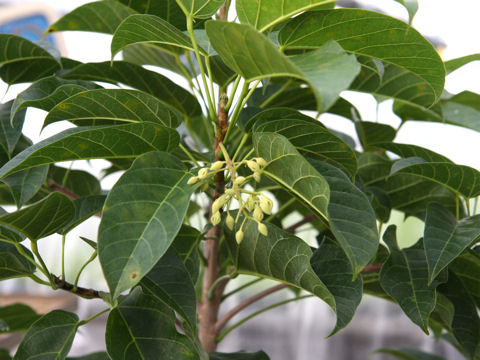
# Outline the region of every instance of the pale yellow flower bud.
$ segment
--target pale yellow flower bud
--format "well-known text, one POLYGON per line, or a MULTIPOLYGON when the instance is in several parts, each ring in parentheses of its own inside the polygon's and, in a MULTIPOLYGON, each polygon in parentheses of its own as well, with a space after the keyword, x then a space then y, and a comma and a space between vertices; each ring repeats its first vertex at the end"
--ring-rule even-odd
POLYGON ((244 234, 242 230, 241 229, 236 232, 235 237, 237 244, 240 244, 242 241, 244 237, 244 234))
POLYGON ((258 164, 254 161, 250 160, 249 159, 246 163, 249 168, 252 172, 256 172, 256 171, 260 170, 260 168, 258 164))
POLYGON ((187 182, 188 185, 192 185, 197 183, 199 179, 198 178, 197 176, 194 176, 190 178, 187 182))
POLYGON ((256 206, 253 212, 253 218, 258 222, 263 220, 264 215, 260 207, 256 206))
POLYGON ((231 188, 227 188, 226 190, 225 188, 225 194, 230 195, 228 196, 233 196, 235 195, 235 191, 231 188))
POLYGON ((218 212, 216 212, 212 215, 210 221, 211 219, 211 222, 214 226, 220 223, 221 219, 221 215, 220 212, 216 211, 218 212))
POLYGON ((260 182, 261 180, 261 176, 260 172, 254 172, 253 175, 253 177, 256 182, 260 182))
POLYGON ((223 161, 217 161, 215 162, 211 165, 210 170, 215 171, 221 169, 224 165, 225 162, 223 161))
POLYGON ((236 177, 236 178, 234 182, 237 185, 242 185, 245 181, 245 177, 241 176, 240 176, 236 177))
POLYGON ((203 179, 207 177, 208 175, 208 170, 207 168, 204 168, 200 169, 198 173, 198 177, 199 179, 203 179))
POLYGON ((258 230, 262 235, 267 236, 268 234, 268 230, 265 224, 261 223, 258 223, 258 227, 257 225, 258 230))
POLYGON ((262 211, 266 214, 270 215, 272 211, 273 206, 273 202, 267 197, 264 195, 262 195, 262 197, 260 201, 260 207, 262 211))
POLYGON ((204 191, 208 190, 209 186, 208 181, 207 181, 203 183, 200 188, 202 190, 200 191, 204 191))
POLYGON ((227 227, 231 230, 233 230, 235 222, 233 217, 229 214, 228 214, 226 219, 226 223, 227 227))
POLYGON ((263 158, 259 157, 258 157, 254 159, 256 160, 255 161, 262 167, 266 166, 267 164, 267 163, 263 158))
POLYGON ((213 202, 212 207, 212 212, 215 213, 219 211, 225 204, 226 194, 223 194, 213 202))
POLYGON ((254 195, 250 195, 245 203, 245 207, 248 211, 252 211, 254 209, 255 205, 255 199, 254 195))

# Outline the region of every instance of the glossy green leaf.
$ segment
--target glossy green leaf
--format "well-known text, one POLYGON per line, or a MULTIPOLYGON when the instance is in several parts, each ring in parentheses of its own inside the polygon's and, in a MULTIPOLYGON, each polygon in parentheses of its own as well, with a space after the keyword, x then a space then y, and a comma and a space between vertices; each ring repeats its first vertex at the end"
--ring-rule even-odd
POLYGON ((353 279, 359 273, 364 266, 368 264, 375 255, 377 251, 379 240, 375 214, 366 195, 355 186, 344 173, 332 165, 316 160, 309 160, 311 165, 323 176, 328 183, 330 190, 330 198, 328 206, 328 219, 331 231, 343 249, 352 267, 353 279))
POLYGON ((182 113, 191 116, 201 114, 201 109, 199 104, 195 97, 189 92, 166 77, 156 72, 148 70, 138 65, 122 61, 115 61, 113 62, 89 63, 80 65, 69 72, 63 75, 63 78, 70 79, 80 79, 105 82, 117 84, 121 83, 152 95, 172 106, 182 113))
POLYGON ((250 26, 222 21, 211 21, 206 24, 206 31, 213 46, 227 65, 241 75, 248 81, 274 77, 291 77, 309 82, 317 102, 317 111, 323 112, 333 105, 342 90, 346 90, 360 70, 360 67, 354 56, 346 54, 336 42, 328 42, 314 51, 291 57, 285 55, 265 36, 250 26))
POLYGON ((186 269, 190 275, 193 283, 195 284, 198 278, 200 270, 200 257, 198 251, 198 244, 202 237, 202 234, 196 229, 192 227, 183 224, 171 246, 176 251, 178 255, 181 259, 184 264, 186 269))
POLYGON ((79 93, 63 101, 54 107, 45 118, 44 127, 55 122, 65 120, 81 125, 86 122, 89 125, 103 124, 102 121, 123 122, 147 122, 159 124, 168 127, 178 127, 180 120, 178 115, 170 108, 153 96, 137 90, 117 89, 99 89, 79 93), (104 105, 108 103, 108 107, 104 105))
POLYGON ((72 344, 77 330, 78 322, 78 318, 76 314, 61 310, 53 310, 42 317, 34 323, 26 333, 19 346, 14 358, 16 360, 27 360, 39 357, 39 354, 47 355, 51 359, 64 359, 68 353, 72 344))
POLYGON ((310 261, 313 270, 335 298, 335 302, 337 311, 337 322, 335 327, 330 336, 334 334, 346 326, 352 319, 361 300, 363 291, 363 286, 362 277, 357 277, 353 282, 352 280, 355 276, 349 259, 337 242, 326 237, 318 248, 313 254, 310 261))
POLYGON ((480 305, 480 259, 475 251, 465 251, 449 264, 449 270, 454 272, 470 295, 473 299, 478 308, 480 305))
POLYGON ((480 324, 480 319, 474 303, 471 297, 456 275, 449 271, 447 283, 439 286, 439 291, 442 293, 453 303, 455 310, 452 326, 453 334, 463 350, 464 355, 469 359, 476 359, 478 355, 480 324))
POLYGON ((93 175, 86 171, 73 169, 69 169, 52 165, 49 170, 48 177, 48 183, 52 189, 56 189, 59 186, 63 186, 76 195, 82 197, 101 194, 101 188, 100 181, 93 175))
POLYGON ((10 101, 0 105, 0 145, 1 149, 4 153, 9 155, 13 152, 18 141, 21 135, 23 125, 26 113, 25 111, 18 112, 15 116, 10 117, 11 110, 14 105, 14 101, 10 101))
POLYGON ((28 88, 19 94, 14 100, 10 117, 12 122, 16 113, 22 109, 29 107, 35 107, 49 112, 55 105, 73 95, 83 91, 99 88, 99 86, 93 83, 86 81, 65 80, 55 76, 51 76, 42 79, 34 83, 28 88))
MULTIPOLYGON (((193 46, 189 37, 185 34, 164 20, 156 16, 140 14, 135 14, 125 19, 115 31, 111 44, 111 49, 112 57, 128 45, 143 43, 144 44, 157 44, 168 45, 181 48, 188 50, 193 50, 193 46)), ((199 50, 205 55, 204 49, 199 50)))
POLYGON ((452 191, 457 194, 468 198, 472 198, 480 195, 480 172, 473 168, 463 165, 459 165, 448 162, 429 162, 427 163, 419 163, 411 165, 406 164, 407 166, 394 169, 397 171, 391 173, 397 174, 402 173, 415 175, 435 182, 445 186, 452 191))
POLYGON ((443 103, 442 112, 443 117, 440 121, 474 130, 480 132, 480 123, 478 120, 480 113, 480 107, 479 103, 480 99, 480 95, 469 91, 465 91, 456 95, 443 103))
POLYGON ((254 146, 258 155, 266 160, 268 164, 262 171, 262 173, 280 185, 286 190, 298 198, 318 215, 328 221, 327 211, 330 195, 329 187, 327 182, 303 156, 301 156, 295 148, 284 136, 271 133, 254 133, 253 138, 254 146))
POLYGON ((418 10, 418 0, 394 0, 397 2, 401 4, 407 9, 409 16, 409 24, 411 24, 413 19, 415 15, 418 10))
MULTIPOLYGON (((185 68, 179 60, 179 54, 172 54, 160 46, 156 46, 153 44, 145 43, 147 44, 139 43, 130 45, 123 49, 122 54, 125 61, 139 65, 151 65, 160 67, 174 72, 185 77, 185 68)), ((191 75, 187 69, 187 73, 190 77, 191 75)))
MULTIPOLYGON (((13 244, 8 243, 0 241, 0 280, 19 277, 28 276, 34 273, 36 269, 34 265, 27 260, 21 255, 13 244)), ((25 253, 33 257, 29 250, 21 245, 20 245, 25 253)), ((4 236, 2 232, 2 239, 4 236)), ((15 240, 14 238, 9 240, 15 240)))
POLYGON ((117 182, 108 195, 104 208, 98 236, 99 258, 108 284, 114 299, 122 292, 132 287, 140 281, 143 276, 147 274, 164 254, 170 246, 181 227, 190 199, 195 187, 187 184, 188 179, 192 176, 178 158, 164 152, 151 152, 137 158, 131 167, 117 182))
POLYGON ((144 276, 140 283, 145 293, 153 297, 162 302, 182 317, 193 332, 195 332, 197 321, 195 288, 191 277, 184 264, 174 249, 170 248, 162 257, 147 275, 144 276))
POLYGON ((300 113, 296 114, 289 109, 270 109, 262 112, 255 116, 254 132, 270 132, 279 134, 285 136, 297 149, 302 154, 309 157, 316 158, 330 163, 341 169, 351 177, 355 176, 357 168, 357 164, 355 152, 343 141, 327 129, 319 122, 300 113))
POLYGON ((396 143, 390 142, 375 142, 374 146, 391 152, 396 154, 403 158, 415 157, 419 157, 423 159, 427 162, 452 162, 448 158, 435 152, 425 148, 416 145, 396 143))
POLYGON ((392 127, 388 125, 379 123, 362 121, 360 122, 356 122, 355 126, 358 136, 363 147, 368 150, 370 145, 379 142, 392 142, 396 135, 396 130, 392 127))
POLYGON ((111 311, 107 321, 106 336, 106 345, 108 354, 112 360, 153 359, 198 360, 200 359, 191 341, 184 335, 179 334, 175 327, 175 314, 166 306, 154 298, 143 293, 141 288, 137 287, 115 308, 111 311))
POLYGON ((63 227, 71 221, 75 213, 75 210, 72 202, 67 196, 57 192, 53 192, 43 199, 27 207, 17 211, 0 216, 0 223, 5 225, 23 234, 31 240, 34 241, 52 234, 63 227))
POLYGON ((101 211, 105 201, 106 195, 92 195, 73 200, 73 204, 75 209, 75 214, 73 218, 60 232, 62 234, 66 234, 78 225, 87 219, 101 211))
POLYGON ((258 232, 257 223, 251 219, 247 219, 242 228, 245 237, 238 246, 235 240, 235 232, 239 230, 244 219, 242 215, 236 223, 233 232, 228 232, 228 243, 234 258, 236 269, 240 273, 269 278, 286 283, 314 294, 323 300, 336 312, 335 298, 325 285, 314 272, 310 264, 310 259, 312 255, 312 250, 303 240, 282 230, 271 223, 265 223, 268 231, 268 236, 264 236, 258 232))
POLYGON ((24 304, 18 303, 17 304, 7 305, 9 306, 0 307, 0 320, 1 326, 0 333, 8 333, 25 330, 29 328, 40 316, 30 307, 24 304))
POLYGON ((0 349, 0 360, 12 360, 12 356, 11 358, 10 354, 9 350, 5 349, 0 349))
POLYGON ((94 1, 78 7, 65 15, 49 27, 48 32, 65 31, 86 31, 113 34, 115 30, 122 21, 129 16, 137 12, 115 0, 103 0, 101 1, 94 1))
POLYGON ((452 59, 448 61, 445 62, 445 66, 447 73, 450 73, 471 62, 480 60, 480 54, 470 54, 472 55, 468 55, 458 58, 452 59))
POLYGON ((235 353, 217 353, 219 352, 211 353, 209 355, 209 360, 270 360, 270 359, 266 353, 262 351, 258 351, 260 352, 252 353, 241 352, 235 353))
POLYGON ((480 237, 480 215, 473 216, 457 221, 456 217, 449 211, 437 204, 433 203, 428 206, 425 221, 424 241, 429 273, 429 283, 451 262, 471 244, 480 237))
POLYGON ((202 18, 204 19, 209 18, 216 13, 216 12, 225 2, 225 0, 176 0, 178 5, 179 5, 187 16, 191 16, 195 18, 202 18))
POLYGON ((0 169, 0 179, 18 171, 41 165, 63 161, 100 158, 118 158, 135 157, 146 152, 157 150, 164 151, 170 151, 178 145, 179 135, 175 130, 152 123, 136 123, 127 125, 83 127, 68 129, 28 148, 16 156, 0 169))
POLYGON ((324 3, 331 3, 335 1, 321 0, 301 0, 287 1, 287 2, 279 0, 269 1, 263 0, 236 0, 236 10, 240 21, 243 23, 249 24, 263 32, 274 25, 286 20, 300 12, 307 11, 324 3))
POLYGON ((24 170, 10 175, 1 180, 8 185, 12 193, 12 195, 18 208, 22 207, 24 203, 30 200, 40 190, 46 179, 49 166, 45 165, 24 170))
MULTIPOLYGON (((293 19, 280 30, 279 41, 282 47, 286 49, 315 49, 329 40, 335 40, 347 51, 360 55, 372 57, 394 65, 424 80, 423 84, 418 84, 418 90, 431 91, 434 95, 428 102, 427 106, 436 102, 442 93, 444 84, 445 72, 442 60, 432 45, 421 35, 402 21, 380 13, 359 9, 335 9, 302 14, 293 19)), ((420 96, 422 91, 418 91, 420 96)), ((412 86, 411 82, 408 86, 412 86)))
POLYGON ((431 315, 431 319, 439 322, 447 331, 452 331, 451 327, 453 322, 454 314, 455 310, 452 302, 445 296, 441 293, 437 291, 437 296, 436 305, 434 310, 431 315))
POLYGON ((0 75, 4 81, 10 84, 21 82, 35 81, 49 75, 53 74, 56 70, 60 69, 60 63, 50 53, 40 46, 26 39, 16 35, 8 34, 0 34, 0 63, 0 75))
POLYGON ((79 357, 72 358, 70 357, 66 359, 68 360, 111 360, 107 353, 101 352, 96 352, 98 353, 94 353, 87 355, 79 357))
POLYGON ((428 319, 435 307, 436 299, 436 293, 435 289, 439 283, 444 282, 446 279, 439 279, 428 286, 428 270, 422 240, 410 248, 400 250, 397 245, 396 232, 396 227, 392 225, 387 228, 384 234, 383 239, 388 246, 390 251, 390 255, 387 261, 383 265, 380 274, 380 282, 382 287, 392 298, 396 300, 406 315, 426 333, 428 334, 428 319))
POLYGON ((384 348, 375 351, 375 353, 379 353, 391 355, 397 359, 402 360, 445 360, 442 357, 414 349, 388 349, 384 348))

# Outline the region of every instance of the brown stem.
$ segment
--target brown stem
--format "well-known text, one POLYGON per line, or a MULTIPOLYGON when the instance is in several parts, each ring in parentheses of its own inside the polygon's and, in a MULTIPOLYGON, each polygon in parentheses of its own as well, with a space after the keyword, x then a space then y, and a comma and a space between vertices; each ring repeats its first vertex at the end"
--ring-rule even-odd
POLYGON ((74 286, 74 285, 63 280, 52 274, 52 277, 58 289, 62 289, 63 290, 74 294, 83 298, 89 299, 93 299, 96 298, 100 299, 102 298, 97 290, 84 288, 82 287, 76 287, 76 290, 74 286))
POLYGON ((226 20, 228 15, 227 13, 229 5, 230 0, 226 0, 223 6, 220 8, 217 17, 218 15, 218 19, 222 20, 226 20))
POLYGON ((234 316, 244 309, 250 305, 263 298, 273 293, 283 289, 290 285, 284 284, 279 284, 263 291, 247 299, 242 302, 225 314, 222 318, 217 321, 215 325, 215 330, 218 334, 234 316))
POLYGON ((60 192, 66 195, 71 199, 74 200, 78 198, 79 198, 79 196, 71 191, 67 188, 57 183, 52 179, 48 179, 47 182, 51 189, 55 191, 60 192))
POLYGON ((290 233, 294 233, 296 229, 300 227, 305 224, 312 222, 315 218, 316 217, 315 214, 312 214, 308 215, 298 222, 285 229, 286 232, 290 233))
POLYGON ((363 268, 361 272, 363 273, 372 272, 379 272, 381 269, 383 264, 379 263, 380 264, 368 264, 363 268))

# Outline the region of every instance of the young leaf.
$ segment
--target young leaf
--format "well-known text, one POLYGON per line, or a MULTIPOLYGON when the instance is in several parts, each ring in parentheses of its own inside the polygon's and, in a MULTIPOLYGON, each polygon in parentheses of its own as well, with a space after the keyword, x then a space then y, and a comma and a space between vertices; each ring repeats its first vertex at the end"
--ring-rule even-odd
POLYGON ((31 240, 35 241, 52 234, 63 227, 71 221, 75 213, 75 210, 72 202, 67 196, 57 192, 53 192, 41 200, 27 207, 17 211, 0 216, 0 223, 5 225, 23 234, 31 240))
POLYGON ((49 167, 48 165, 44 165, 17 172, 1 180, 9 186, 18 209, 21 207, 36 194, 44 183, 46 179, 49 167))
POLYGON ((286 190, 293 194, 312 209, 320 217, 328 221, 327 209, 330 195, 329 187, 327 182, 303 156, 301 156, 295 148, 284 136, 271 133, 254 133, 253 138, 254 146, 258 155, 266 160, 268 164, 262 171, 267 176, 279 184, 286 190))
POLYGON ((436 293, 435 288, 447 279, 439 279, 434 283, 428 285, 428 270, 422 240, 410 248, 400 250, 397 244, 396 233, 396 227, 392 225, 387 228, 383 238, 390 250, 390 255, 388 259, 382 267, 380 274, 380 282, 382 287, 392 298, 396 300, 407 316, 425 332, 428 334, 428 319, 435 307, 436 299, 436 293))
POLYGON ((95 90, 85 91, 74 95, 56 105, 49 113, 45 119, 44 126, 59 121, 66 120, 79 125, 86 123, 88 125, 102 125, 106 122, 147 122, 159 124, 168 127, 177 127, 181 120, 176 112, 157 98, 142 91, 122 89, 99 89, 95 90))
POLYGON ((2 307, 0 307, 0 321, 3 327, 0 331, 0 333, 8 333, 25 330, 29 328, 34 322, 40 318, 40 315, 35 312, 32 308, 24 304, 18 303, 2 307))
POLYGON ((478 117, 480 113, 480 108, 479 103, 480 99, 480 95, 469 91, 464 91, 443 102, 442 111, 443 116, 440 121, 467 128, 480 132, 480 126, 478 121, 478 117))
POLYGON ((251 25, 262 32, 275 25, 292 17, 301 12, 309 10, 320 5, 334 2, 335 1, 321 0, 307 0, 281 1, 279 0, 269 1, 268 4, 264 2, 255 0, 236 0, 236 10, 240 21, 251 25))
POLYGON ((153 297, 162 302, 182 317, 194 334, 197 326, 196 297, 194 285, 190 276, 184 264, 174 249, 170 248, 162 257, 147 275, 141 280, 140 285, 145 293, 153 297))
POLYGON ((355 276, 350 261, 343 250, 338 243, 331 239, 325 238, 318 248, 313 254, 310 261, 313 270, 330 291, 334 297, 337 311, 337 322, 335 327, 330 336, 334 334, 346 326, 352 319, 362 297, 363 282, 361 277, 357 277, 353 282, 352 280, 355 276))
MULTIPOLYGON (((68 79, 82 79, 86 80, 107 82, 116 84, 121 83, 152 95, 172 106, 182 113, 191 116, 197 115, 201 114, 201 108, 195 97, 189 92, 166 77, 156 72, 148 70, 138 65, 123 61, 116 61, 112 62, 90 63, 79 65, 61 77, 68 79)), ((173 124, 172 127, 177 127, 173 124)))
POLYGON ((428 206, 425 220, 424 243, 428 266, 429 280, 430 284, 440 272, 461 253, 477 239, 480 237, 480 215, 469 217, 458 221, 454 215, 440 205, 433 203, 428 206))
POLYGON ((175 327, 175 314, 162 303, 150 296, 143 293, 140 287, 137 287, 111 311, 107 321, 106 330, 106 345, 108 354, 112 360, 153 359, 198 360, 200 359, 191 341, 184 335, 179 334, 175 327))
POLYGON ((472 55, 468 55, 458 58, 452 59, 448 61, 445 62, 445 66, 447 73, 448 74, 471 62, 480 60, 480 54, 470 54, 472 55))
POLYGON ((157 150, 164 151, 170 151, 178 145, 179 139, 178 133, 174 130, 157 124, 144 122, 131 124, 112 126, 104 126, 82 127, 68 129, 38 143, 28 148, 16 156, 0 169, 0 178, 3 178, 15 172, 41 165, 64 161, 102 158, 109 159, 135 157, 144 153, 157 150))
MULTIPOLYGON (((130 16, 119 25, 114 34, 111 44, 111 50, 112 58, 120 51, 128 45, 143 43, 144 44, 157 44, 168 45, 188 50, 194 50, 190 38, 185 34, 164 20, 156 16, 140 14, 136 14, 130 16)), ((206 55, 205 51, 200 48, 200 52, 204 55, 206 55)))
POLYGON ((337 9, 304 13, 289 21, 280 31, 278 38, 281 45, 284 49, 313 49, 323 45, 327 40, 336 40, 346 51, 359 55, 369 56, 397 66, 423 79, 425 83, 417 85, 425 92, 432 91, 434 95, 427 107, 438 100, 443 91, 445 72, 442 60, 430 42, 420 34, 402 21, 380 13, 359 9, 337 9))
POLYGON ((211 21, 206 24, 206 31, 213 46, 227 65, 249 81, 275 77, 291 77, 308 82, 314 93, 317 103, 317 110, 321 112, 325 111, 334 104, 342 90, 346 90, 360 70, 360 66, 354 56, 346 54, 338 44, 332 41, 324 44, 316 50, 292 57, 287 57, 265 36, 250 26, 222 21, 211 21))
POLYGON ((207 19, 211 17, 225 2, 225 0, 176 0, 178 5, 179 5, 185 14, 185 15, 194 17, 195 18, 207 19))
MULTIPOLYGON (((7 243, 0 241, 0 280, 4 280, 6 279, 26 276, 30 275, 34 273, 36 269, 34 265, 26 259, 23 255, 19 253, 15 246, 13 244, 7 243)), ((20 245, 25 253, 33 258, 33 256, 28 249, 20 245)), ((14 238, 9 240, 15 240, 14 238)))
POLYGON ((414 349, 379 349, 374 352, 377 353, 381 353, 391 355, 400 360, 444 360, 444 358, 436 355, 430 354, 414 349))
POLYGON ((11 101, 0 105, 0 146, 5 153, 9 155, 13 152, 18 141, 21 135, 25 117, 26 111, 22 111, 18 113, 11 117, 9 116, 13 110, 14 106, 14 101, 11 101))
POLYGON ((53 310, 40 318, 32 325, 25 335, 20 344, 14 358, 16 360, 27 360, 38 357, 39 354, 49 354, 50 358, 60 359, 64 359, 68 353, 72 344, 77 330, 78 322, 78 318, 75 314, 61 310, 53 310))
POLYGON ((379 242, 375 214, 366 195, 353 184, 344 173, 332 165, 316 160, 309 160, 310 164, 327 180, 330 190, 330 198, 328 206, 328 218, 330 229, 351 263, 353 277, 354 279, 364 266, 367 265, 376 254, 379 242))
POLYGON ((150 152, 136 159, 132 166, 117 182, 108 195, 104 208, 98 238, 99 259, 113 298, 117 297, 120 293, 132 287, 140 281, 142 277, 148 273, 169 248, 180 228, 187 210, 191 195, 196 187, 187 184, 188 179, 192 176, 178 158, 164 152, 150 152))
POLYGON ((418 10, 418 0, 394 0, 397 2, 401 4, 407 9, 409 16, 409 24, 410 26, 412 22, 415 15, 418 10))

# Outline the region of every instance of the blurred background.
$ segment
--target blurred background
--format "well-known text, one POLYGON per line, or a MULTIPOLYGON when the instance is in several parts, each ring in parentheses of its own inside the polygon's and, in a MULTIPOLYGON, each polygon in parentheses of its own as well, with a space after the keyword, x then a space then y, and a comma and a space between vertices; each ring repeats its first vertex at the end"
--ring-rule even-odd
MULTIPOLYGON (((220 345, 219 351, 265 350, 273 360, 323 360, 366 359, 370 356, 375 360, 388 359, 385 355, 371 354, 374 350, 383 347, 412 347, 442 355, 447 359, 462 359, 454 348, 442 340, 438 342, 424 334, 404 316, 399 307, 366 295, 350 326, 331 338, 326 338, 335 324, 335 316, 321 300, 310 298, 282 306, 258 316, 230 333, 220 345)), ((480 2, 473 0, 419 0, 419 10, 413 21, 413 26, 436 45, 444 60, 480 52, 480 42, 475 38, 480 32, 480 2)), ((458 163, 480 169, 480 145, 478 133, 467 129, 434 123, 415 122, 406 122, 398 134, 396 142, 421 145, 448 157, 458 163)), ((83 0, 46 0, 40 1, 0 0, 0 33, 11 33, 23 36, 33 41, 39 40, 46 28, 64 14, 89 1, 83 0)), ((59 307, 79 313, 80 318, 86 318, 106 307, 99 300, 82 300, 37 285, 29 280, 16 279, 0 282, 0 306, 23 301, 42 314, 59 307)), ((110 59, 110 36, 83 32, 67 32, 49 35, 46 39, 59 49, 62 55, 83 62, 98 62, 110 59)), ((78 236, 95 239, 99 219, 92 218, 68 234, 66 251, 67 277, 71 279, 90 256, 90 250, 78 236)), ((350 92, 341 94, 359 109, 364 120, 375 120, 397 127, 401 121, 391 112, 392 102, 387 100, 378 106, 373 96, 350 92)), ((77 335, 71 355, 79 355, 104 349, 105 317, 101 317, 81 329, 77 335)), ((447 76, 446 90, 454 94, 464 90, 480 93, 480 62, 474 62, 447 76)), ((46 113, 36 109, 28 109, 24 133, 35 142, 57 133, 70 125, 62 124, 40 131, 46 113)), ((423 234, 422 222, 413 218, 404 219, 402 214, 393 212, 390 222, 398 225, 400 241, 405 248, 417 241, 423 234)), ((394 0, 349 1, 337 2, 346 7, 360 6, 380 11, 403 20, 408 18, 406 10, 394 0)), ((40 250, 53 272, 60 272, 59 253, 61 238, 52 236, 39 242, 40 250)), ((94 260, 83 274, 78 285, 100 289, 106 289, 98 262, 94 260)), ((322 115, 320 120, 329 127, 356 137, 353 122, 331 115, 322 115)), ((293 296, 291 291, 283 290, 253 305, 234 319, 238 320, 260 308, 293 296)), ((224 311, 260 289, 271 286, 271 282, 264 280, 251 287, 249 291, 229 297, 224 311)), ((105 161, 77 162, 64 165, 87 170, 97 175, 109 164, 105 161)), ((3 103, 13 98, 28 86, 22 84, 9 87, 0 81, 0 94, 3 103)), ((7 335, 0 335, 0 347, 14 349, 22 334, 7 335)), ((311 241, 316 234, 306 224, 298 236, 311 241)), ((251 280, 246 276, 241 276, 229 284, 227 291, 251 280)), ((119 173, 105 178, 101 185, 108 190, 118 178, 119 173)), ((186 86, 175 74, 164 71, 171 78, 186 86)), ((292 217, 286 221, 295 222, 299 219, 292 217)))

